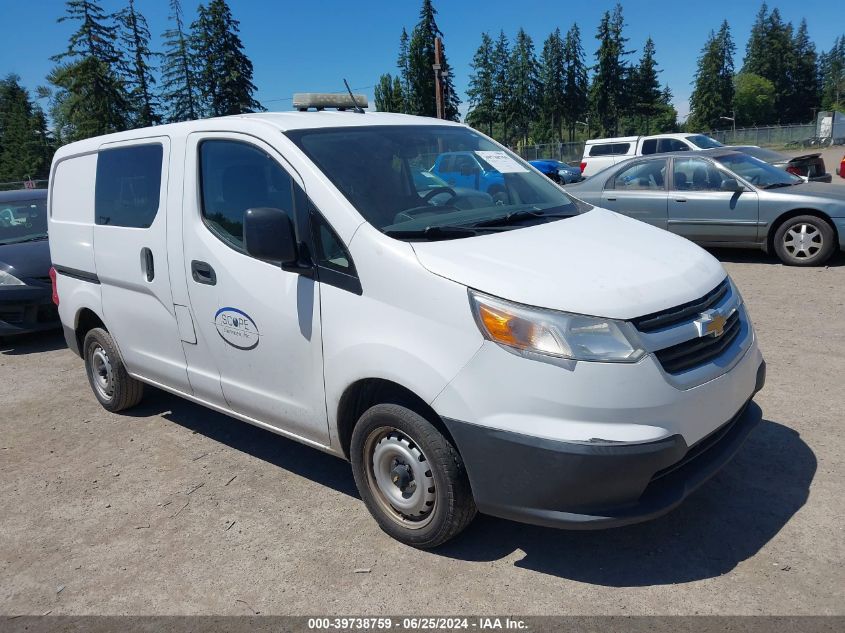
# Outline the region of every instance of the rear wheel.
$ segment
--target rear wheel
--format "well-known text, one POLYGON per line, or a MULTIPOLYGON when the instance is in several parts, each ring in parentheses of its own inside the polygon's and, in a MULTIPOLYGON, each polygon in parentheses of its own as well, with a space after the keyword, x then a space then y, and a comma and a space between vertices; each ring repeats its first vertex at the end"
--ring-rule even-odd
POLYGON ((774 249, 779 258, 787 265, 804 266, 814 266, 821 265, 830 258, 836 249, 835 234, 830 225, 822 219, 816 216, 806 215, 788 219, 777 230, 774 237, 774 249))
POLYGON ((83 349, 87 375, 93 392, 103 407, 113 413, 135 406, 143 397, 143 383, 129 376, 112 338, 107 331, 101 328, 94 328, 86 334, 83 345, 83 349))
POLYGON ((359 491, 368 509, 383 530, 399 541, 418 548, 436 547, 458 534, 473 520, 476 510, 463 462, 455 447, 427 420, 415 412, 400 405, 380 404, 370 408, 362 415, 353 432, 350 450, 354 476, 359 491))

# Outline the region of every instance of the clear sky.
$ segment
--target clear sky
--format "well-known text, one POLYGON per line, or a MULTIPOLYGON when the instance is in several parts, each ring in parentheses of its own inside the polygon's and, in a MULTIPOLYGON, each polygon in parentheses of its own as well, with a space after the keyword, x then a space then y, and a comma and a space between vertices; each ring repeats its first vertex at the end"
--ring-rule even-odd
MULTIPOLYGON (((240 22, 242 42, 254 65, 258 99, 270 110, 289 110, 294 91, 343 91, 342 77, 372 99, 372 87, 382 72, 394 72, 399 36, 403 25, 410 31, 418 18, 420 0, 228 0, 234 15, 240 22)), ((706 2, 630 0, 623 3, 631 61, 636 60, 648 35, 655 41, 662 82, 670 84, 680 116, 685 118, 696 60, 710 29, 717 29, 723 19, 728 19, 737 47, 737 65, 741 64, 750 27, 761 3, 756 0, 710 0, 706 2)), ((447 55, 455 73, 455 85, 464 101, 472 57, 484 30, 496 35, 501 28, 511 39, 521 25, 533 37, 538 53, 546 36, 557 26, 564 32, 576 21, 581 28, 589 63, 597 45, 594 35, 602 13, 616 4, 611 0, 528 1, 502 0, 435 0, 439 26, 444 33, 447 55)), ((68 36, 74 27, 69 23, 56 23, 64 8, 63 0, 0 0, 0 26, 3 36, 0 48, 0 74, 17 73, 29 89, 46 83, 45 76, 53 65, 49 57, 66 49, 68 36)), ((845 5, 827 0, 804 0, 800 2, 769 2, 769 7, 778 7, 784 18, 797 25, 803 16, 807 18, 810 35, 820 50, 828 50, 837 36, 845 33, 845 5)), ((168 0, 136 0, 136 6, 147 18, 157 49, 161 33, 167 28, 168 0)), ((197 0, 182 0, 188 22, 194 19, 197 0)), ((99 0, 106 11, 116 11, 124 5, 123 0, 99 0)))

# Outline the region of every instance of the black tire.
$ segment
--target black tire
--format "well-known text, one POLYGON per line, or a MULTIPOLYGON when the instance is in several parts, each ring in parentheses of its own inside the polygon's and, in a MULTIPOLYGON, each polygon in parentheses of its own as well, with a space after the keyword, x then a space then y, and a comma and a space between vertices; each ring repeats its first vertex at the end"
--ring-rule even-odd
MULTIPOLYGON (((398 541, 420 549, 434 548, 452 538, 468 526, 476 514, 476 508, 462 458, 450 441, 430 422, 412 410, 396 404, 379 404, 368 409, 360 418, 353 431, 350 450, 353 472, 359 492, 368 509, 383 530, 398 541), (412 477, 409 485, 415 486, 411 498, 417 495, 417 485, 420 480, 434 485, 420 490, 427 499, 423 505, 431 508, 420 511, 419 518, 404 515, 391 505, 376 480, 374 458, 378 451, 390 459, 389 451, 393 449, 402 451, 406 447, 418 454, 414 468, 424 469, 425 477, 412 477)), ((391 478, 396 488, 394 494, 406 494, 398 486, 396 478, 391 478)), ((411 467, 398 463, 394 469, 406 469, 411 475, 411 467)))
POLYGON ((134 406, 140 402, 143 396, 144 384, 129 375, 110 334, 102 328, 94 328, 86 334, 83 344, 83 356, 90 386, 101 405, 110 412, 118 412, 134 406))
POLYGON ((795 266, 821 266, 834 254, 838 246, 833 228, 822 218, 810 215, 801 215, 787 220, 780 225, 774 235, 773 244, 775 252, 784 264, 795 266), (797 243, 795 235, 808 235, 806 243, 797 243))

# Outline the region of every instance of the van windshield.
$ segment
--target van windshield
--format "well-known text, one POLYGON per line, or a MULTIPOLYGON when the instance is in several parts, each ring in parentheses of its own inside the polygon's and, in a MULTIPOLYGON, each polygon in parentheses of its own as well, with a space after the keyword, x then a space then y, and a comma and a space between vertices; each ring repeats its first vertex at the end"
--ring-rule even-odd
POLYGON ((448 126, 422 125, 418 126, 375 126, 295 130, 286 133, 346 197, 369 223, 390 236, 405 240, 430 240, 453 239, 551 221, 575 215, 587 208, 571 198, 544 176, 536 172, 523 160, 468 128, 448 126))
POLYGON ((0 201, 0 244, 8 244, 47 239, 46 198, 36 198, 11 201, 0 201))

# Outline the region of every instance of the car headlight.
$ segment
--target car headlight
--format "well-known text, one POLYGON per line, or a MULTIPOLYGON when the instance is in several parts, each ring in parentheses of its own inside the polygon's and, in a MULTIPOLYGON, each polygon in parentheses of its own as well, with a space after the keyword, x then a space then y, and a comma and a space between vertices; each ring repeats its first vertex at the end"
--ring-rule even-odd
POLYGON ((6 271, 0 270, 0 286, 9 286, 24 285, 24 283, 14 276, 6 271))
POLYGON ((637 341, 631 325, 623 321, 587 316, 525 306, 489 296, 470 290, 469 295, 476 321, 483 335, 490 340, 527 356, 535 356, 538 360, 553 359, 631 363, 637 361, 646 354, 637 341))

